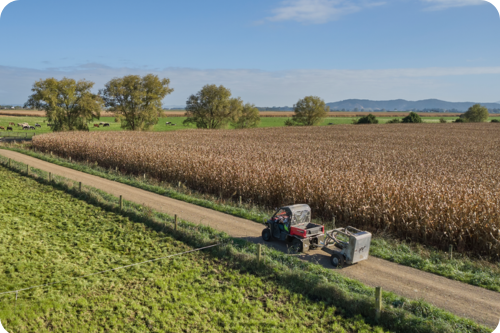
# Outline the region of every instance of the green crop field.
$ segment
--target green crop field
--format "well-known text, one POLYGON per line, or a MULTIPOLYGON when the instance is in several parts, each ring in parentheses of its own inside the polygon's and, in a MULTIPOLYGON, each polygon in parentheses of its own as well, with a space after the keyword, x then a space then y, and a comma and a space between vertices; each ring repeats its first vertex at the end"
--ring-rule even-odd
MULTIPOLYGON (((22 128, 15 126, 13 127, 13 131, 18 133, 33 132, 39 134, 51 132, 51 128, 47 126, 46 118, 42 117, 0 117, 0 126, 6 129, 10 122, 16 123, 26 123, 33 125, 36 123, 40 124, 42 127, 35 130, 22 130, 22 128)), ((157 125, 154 126, 153 131, 170 131, 183 129, 194 128, 194 126, 184 126, 182 123, 187 117, 170 117, 168 118, 160 118, 157 125), (167 121, 175 124, 175 126, 165 124, 167 121)), ((90 124, 90 131, 118 131, 122 130, 120 123, 115 123, 113 117, 101 117, 101 119, 90 124), (108 122, 111 126, 98 128, 92 127, 94 123, 98 124, 100 122, 108 122)), ((282 127, 287 119, 290 119, 287 117, 262 117, 259 127, 282 127)), ((325 126, 332 124, 338 125, 343 124, 351 124, 354 118, 352 117, 337 117, 333 118, 325 118, 320 125, 325 126)), ((439 119, 436 117, 422 117, 423 121, 427 123, 439 123, 439 119)), ((394 118, 392 117, 379 117, 379 122, 383 124, 394 118)), ((455 119, 453 118, 445 118, 449 122, 455 119)), ((4 133, 4 130, 0 130, 0 133, 4 133)))
POLYGON ((61 191, 0 167, 0 225, 2 229, 0 255, 0 293, 63 280, 50 286, 19 292, 17 302, 14 294, 1 295, 0 319, 8 332, 46 332, 50 331, 71 332, 167 332, 276 331, 281 330, 302 332, 307 329, 316 332, 383 332, 380 328, 367 325, 360 317, 346 319, 341 316, 339 310, 322 302, 315 302, 267 280, 228 267, 228 263, 200 252, 81 279, 69 278, 185 251, 190 249, 187 245, 163 233, 152 230, 140 223, 135 223, 122 216, 102 210, 61 191))

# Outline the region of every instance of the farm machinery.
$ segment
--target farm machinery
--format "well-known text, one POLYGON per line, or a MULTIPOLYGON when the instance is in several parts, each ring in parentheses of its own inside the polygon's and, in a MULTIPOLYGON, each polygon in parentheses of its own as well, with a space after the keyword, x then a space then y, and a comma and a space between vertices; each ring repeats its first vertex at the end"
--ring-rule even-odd
POLYGON ((344 264, 354 264, 368 258, 372 234, 352 227, 338 228, 332 230, 326 231, 323 225, 317 224, 311 222, 311 208, 305 204, 280 207, 271 218, 265 222, 266 227, 262 232, 262 237, 264 241, 278 240, 282 241, 286 241, 295 252, 306 252, 310 249, 328 249, 333 250, 330 261, 335 268, 344 266, 344 264))

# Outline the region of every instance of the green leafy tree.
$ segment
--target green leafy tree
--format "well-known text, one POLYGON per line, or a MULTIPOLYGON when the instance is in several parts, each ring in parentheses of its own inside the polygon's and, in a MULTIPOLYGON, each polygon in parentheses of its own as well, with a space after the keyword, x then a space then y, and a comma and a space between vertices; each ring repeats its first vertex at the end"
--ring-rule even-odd
POLYGON ((258 109, 252 104, 247 103, 241 108, 240 113, 237 117, 237 121, 233 121, 232 126, 238 129, 249 128, 253 128, 257 127, 260 123, 260 114, 258 109))
POLYGON ((151 128, 154 124, 158 123, 158 118, 163 114, 162 105, 162 100, 174 90, 169 87, 170 80, 165 78, 160 80, 157 75, 149 74, 141 78, 139 75, 131 75, 120 78, 116 78, 107 83, 104 89, 99 92, 103 98, 107 107, 111 108, 117 115, 122 116, 121 127, 126 129, 135 130, 146 130, 151 128))
POLYGON ((327 112, 329 112, 329 108, 321 98, 314 96, 307 96, 298 101, 294 106, 294 111, 295 113, 292 118, 293 122, 298 125, 311 126, 320 124, 325 117, 327 116, 327 112))
POLYGON ((95 119, 99 119, 101 110, 103 106, 103 101, 98 95, 91 93, 94 83, 86 80, 81 80, 77 82, 73 79, 65 78, 58 80, 54 78, 36 81, 31 89, 33 93, 25 104, 24 108, 32 108, 46 111, 47 118, 53 125, 51 130, 55 131, 88 130, 88 123, 95 119))
POLYGON ((486 107, 482 106, 479 104, 475 104, 469 108, 467 112, 466 112, 459 117, 463 119, 467 122, 484 122, 488 120, 489 115, 488 110, 486 107))
POLYGON ((408 116, 407 116, 402 119, 402 123, 421 123, 423 122, 421 118, 418 114, 414 112, 410 112, 408 116))
POLYGON ((370 114, 367 114, 369 115, 364 116, 357 120, 356 124, 378 124, 379 121, 378 120, 374 115, 370 114))
POLYGON ((195 95, 191 95, 186 102, 186 119, 182 124, 194 124, 197 128, 216 129, 226 127, 229 122, 237 122, 239 116, 244 108, 243 103, 240 98, 231 98, 231 94, 230 90, 221 85, 219 86, 214 84, 210 85, 206 85, 195 95))

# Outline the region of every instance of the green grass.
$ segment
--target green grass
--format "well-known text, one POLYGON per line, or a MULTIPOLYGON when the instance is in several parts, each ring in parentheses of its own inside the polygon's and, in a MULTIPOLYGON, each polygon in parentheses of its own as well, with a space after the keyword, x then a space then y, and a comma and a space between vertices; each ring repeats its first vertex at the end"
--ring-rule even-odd
MULTIPOLYGON (((35 132, 37 135, 51 132, 51 128, 47 126, 46 118, 42 117, 0 117, 0 126, 6 128, 9 126, 9 122, 20 123, 26 122, 33 126, 36 123, 40 124, 42 127, 35 130, 26 131, 16 126, 13 127, 14 132, 20 133, 35 132)), ((159 132, 195 128, 193 125, 187 126, 182 124, 186 117, 170 117, 166 118, 160 118, 157 125, 154 126, 153 131, 157 131, 159 132), (175 124, 175 126, 165 125, 167 121, 175 124)), ((123 130, 120 123, 114 123, 114 117, 101 117, 101 119, 90 124, 90 131, 119 131, 123 130), (108 127, 101 127, 97 128, 93 127, 94 123, 98 124, 100 122, 107 122, 111 125, 108 127)), ((259 127, 280 127, 284 126, 284 122, 290 118, 286 117, 262 117, 259 127)), ((353 117, 336 117, 332 118, 325 118, 320 125, 322 126, 326 126, 331 123, 336 125, 347 124, 352 124, 353 117)), ((422 117, 423 121, 429 123, 439 123, 439 119, 435 117, 422 117)), ((394 118, 392 117, 379 117, 379 122, 383 124, 394 118)))
MULTIPOLYGON (((418 244, 403 242, 390 237, 390 235, 374 235, 370 254, 380 258, 459 281, 491 290, 500 292, 500 262, 494 262, 457 253, 450 259, 447 253, 431 247, 418 244)), ((267 208, 244 202, 240 207, 238 200, 230 200, 218 198, 211 195, 192 191, 182 185, 157 182, 155 179, 147 179, 130 175, 126 175, 91 164, 69 162, 68 160, 14 147, 13 150, 60 165, 108 179, 116 181, 173 198, 257 222, 261 222, 273 212, 267 208)), ((330 230, 333 226, 329 222, 325 222, 325 227, 330 230)))
MULTIPOLYGON (((0 316, 6 329, 11 332, 26 331, 36 332, 53 331, 75 332, 88 331, 124 332, 231 331, 260 331, 287 330, 299 332, 307 329, 318 332, 383 332, 384 330, 366 324, 362 318, 345 318, 333 307, 324 302, 315 302, 302 295, 294 293, 276 283, 231 268, 228 262, 200 252, 82 279, 71 279, 49 287, 33 289, 19 293, 17 303, 14 294, 1 296, 0 316)), ((14 290, 65 279, 189 250, 191 247, 164 233, 156 231, 122 216, 91 205, 49 185, 41 184, 0 167, 0 178, 4 181, 0 192, 0 240, 3 246, 0 250, 0 291, 14 290)))
MULTIPOLYGON (((130 253, 137 254, 131 259, 151 258, 158 250, 166 253, 191 246, 201 246, 219 241, 225 244, 209 251, 138 269, 61 284, 59 290, 53 286, 26 299, 19 299, 14 308, 4 300, 0 306, 0 317, 20 330, 35 331, 59 330, 70 331, 113 331, 275 331, 279 330, 296 331, 359 332, 382 332, 382 328, 373 326, 373 289, 317 265, 304 262, 275 250, 264 247, 264 261, 258 264, 255 257, 255 245, 242 240, 234 239, 212 229, 180 221, 178 231, 172 230, 172 218, 139 205, 126 202, 120 217, 116 216, 117 198, 98 190, 85 187, 82 193, 74 187, 74 182, 58 177, 46 187, 46 172, 32 169, 32 176, 36 181, 13 174, 0 167, 0 174, 28 205, 27 210, 39 209, 39 199, 47 200, 63 218, 57 218, 58 214, 37 210, 37 218, 25 210, 20 213, 14 201, 10 201, 8 223, 2 227, 18 238, 9 244, 8 264, 18 257, 25 261, 36 252, 38 262, 64 257, 81 263, 66 273, 80 273, 95 264, 112 265, 130 260, 130 253), (96 209, 102 210, 95 217, 107 216, 90 225, 73 216, 83 211, 91 215, 96 209), (35 221, 47 214, 46 223, 39 223, 44 236, 29 237, 35 221), (140 251, 133 252, 135 240, 141 245, 140 251), (86 247, 81 248, 82 237, 86 247), (18 246, 22 240, 25 246, 18 246), (75 203, 73 208, 68 202, 75 203)), ((469 320, 457 317, 421 301, 412 301, 384 291, 383 297, 384 307, 379 323, 386 330, 398 332, 490 332, 487 328, 478 325, 469 320)), ((22 163, 12 162, 12 170, 26 170, 22 163)), ((19 265, 9 272, 17 272, 24 267, 19 265)), ((64 270, 68 262, 61 262, 64 270)))

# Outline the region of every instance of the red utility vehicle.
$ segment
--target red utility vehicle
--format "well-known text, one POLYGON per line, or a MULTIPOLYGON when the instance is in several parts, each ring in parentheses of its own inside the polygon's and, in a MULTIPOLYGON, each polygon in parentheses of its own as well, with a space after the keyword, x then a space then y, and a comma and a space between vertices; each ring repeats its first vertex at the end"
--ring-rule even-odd
POLYGON ((266 227, 262 232, 262 237, 264 241, 270 241, 274 239, 287 241, 296 252, 306 252, 311 248, 332 249, 331 262, 334 267, 342 267, 344 263, 353 264, 368 258, 371 239, 371 233, 351 227, 341 228, 334 229, 326 232, 323 225, 316 224, 311 222, 311 208, 306 204, 297 204, 299 205, 286 206, 279 209, 276 212, 269 220, 265 222, 266 227))

